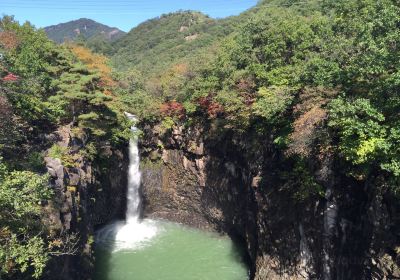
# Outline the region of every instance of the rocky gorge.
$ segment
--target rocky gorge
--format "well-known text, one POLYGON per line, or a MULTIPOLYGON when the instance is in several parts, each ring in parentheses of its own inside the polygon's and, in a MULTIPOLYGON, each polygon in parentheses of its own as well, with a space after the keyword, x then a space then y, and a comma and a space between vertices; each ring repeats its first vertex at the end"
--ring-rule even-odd
MULTIPOLYGON (((251 279, 396 279, 400 278, 399 261, 399 249, 397 242, 399 206, 394 197, 382 191, 385 187, 379 176, 364 184, 346 178, 337 168, 334 158, 323 158, 310 164, 324 190, 321 194, 309 194, 300 200, 295 190, 288 188, 287 183, 276 179, 275 173, 283 167, 280 156, 265 139, 259 139, 255 137, 239 138, 228 133, 224 138, 214 137, 213 127, 192 126, 194 127, 175 126, 168 132, 157 126, 144 125, 140 143, 142 182, 141 191, 143 202, 143 217, 169 220, 205 230, 229 235, 243 250, 243 259, 249 264, 251 279)), ((48 269, 46 279, 91 279, 94 265, 93 236, 95 229, 123 216, 126 208, 126 193, 128 160, 126 147, 114 148, 105 144, 100 153, 101 160, 89 161, 82 157, 77 158, 73 166, 62 164, 60 159, 47 156, 45 162, 57 198, 46 206, 46 223, 53 232, 67 232, 71 235, 80 233, 73 254, 62 255, 52 260, 52 269, 48 269)), ((85 135, 76 135, 68 124, 47 137, 51 141, 76 153, 86 144, 85 135)))
POLYGON ((147 125, 143 127, 144 135, 141 145, 142 152, 142 188, 144 204, 144 217, 162 218, 205 229, 211 229, 227 234, 244 247, 251 271, 251 279, 398 279, 400 275, 399 265, 398 228, 399 206, 395 199, 383 191, 385 187, 374 187, 380 184, 379 176, 364 184, 348 179, 341 172, 335 158, 327 156, 308 163, 324 190, 317 194, 310 194, 299 200, 296 190, 288 188, 288 182, 276 180, 274 173, 289 167, 282 165, 281 155, 269 145, 267 139, 258 139, 249 135, 240 139, 232 134, 223 139, 215 139, 212 128, 176 126, 165 134, 160 127, 147 125))
MULTIPOLYGON (((12 16, 0 17, 0 279, 113 280, 123 278, 173 280, 231 280, 236 279, 263 280, 351 280, 400 279, 400 97, 400 3, 393 0, 260 0, 255 6, 237 16, 215 19, 196 11, 178 11, 145 21, 115 41, 108 41, 96 27, 106 26, 86 19, 76 21, 94 24, 85 40, 81 35, 62 45, 52 42, 45 33, 28 22, 21 24, 12 16), (115 248, 131 250, 128 258, 123 250, 116 252, 115 248), (196 273, 187 273, 186 267, 194 268, 196 273), (215 246, 223 238, 225 246, 215 246), (223 249, 214 255, 214 248, 223 249), (103 230, 104 240, 98 237, 103 230)), ((57 43, 66 34, 76 34, 74 22, 57 25, 64 31, 51 35, 57 43)))

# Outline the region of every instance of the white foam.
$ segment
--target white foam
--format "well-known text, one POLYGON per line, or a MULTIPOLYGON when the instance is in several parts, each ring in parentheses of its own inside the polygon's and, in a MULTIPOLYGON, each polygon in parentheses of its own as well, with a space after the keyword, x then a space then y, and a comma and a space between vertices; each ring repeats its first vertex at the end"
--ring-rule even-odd
POLYGON ((119 229, 115 237, 116 245, 115 243, 114 251, 129 249, 135 249, 143 247, 148 244, 151 239, 157 235, 157 228, 154 224, 150 223, 151 221, 146 220, 138 223, 128 223, 119 229))

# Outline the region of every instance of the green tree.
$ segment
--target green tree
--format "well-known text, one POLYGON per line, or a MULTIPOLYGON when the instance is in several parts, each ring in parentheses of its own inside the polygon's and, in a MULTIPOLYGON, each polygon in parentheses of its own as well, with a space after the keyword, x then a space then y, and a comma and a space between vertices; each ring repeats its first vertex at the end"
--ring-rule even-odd
POLYGON ((28 171, 15 171, 9 172, 0 157, 0 268, 0 275, 6 275, 10 279, 19 275, 30 275, 34 278, 39 278, 42 274, 49 257, 48 247, 46 246, 45 229, 41 222, 42 204, 47 200, 51 198, 52 193, 48 186, 48 180, 47 176, 41 176, 28 171))

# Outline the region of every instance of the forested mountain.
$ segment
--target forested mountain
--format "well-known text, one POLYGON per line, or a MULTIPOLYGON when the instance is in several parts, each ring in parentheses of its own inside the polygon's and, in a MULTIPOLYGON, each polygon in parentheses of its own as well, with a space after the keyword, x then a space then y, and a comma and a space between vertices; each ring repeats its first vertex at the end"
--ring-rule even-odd
POLYGON ((201 49, 209 46, 233 31, 233 24, 230 19, 219 20, 213 19, 199 12, 187 11, 180 12, 163 15, 145 22, 134 28, 125 36, 121 38, 112 44, 113 51, 112 56, 113 65, 118 69, 128 69, 134 67, 142 71, 153 72, 160 70, 165 70, 171 63, 176 62, 188 56, 192 56, 201 49))
MULTIPOLYGON (((129 122, 121 112, 128 111, 140 119, 143 168, 152 169, 145 180, 164 178, 165 184, 154 183, 152 191, 162 193, 154 199, 167 204, 162 210, 171 211, 171 216, 182 222, 190 220, 186 216, 180 220, 178 209, 187 214, 191 211, 212 223, 221 220, 217 228, 240 238, 248 254, 252 279, 398 279, 400 275, 400 199, 400 61, 400 3, 396 0, 265 0, 239 16, 216 20, 197 12, 183 11, 162 16, 145 22, 114 42, 93 43, 92 39, 74 44, 57 45, 47 39, 44 33, 27 24, 20 25, 8 16, 0 20, 0 110, 0 278, 15 279, 45 275, 52 267, 47 265, 58 258, 75 233, 82 234, 78 251, 92 261, 91 237, 94 227, 104 222, 93 209, 110 209, 99 201, 102 193, 110 194, 111 186, 98 187, 93 180, 83 185, 76 184, 75 176, 55 176, 53 170, 48 168, 48 174, 66 183, 60 188, 48 188, 44 158, 58 159, 69 173, 77 169, 76 163, 96 162, 105 175, 111 169, 108 157, 112 148, 123 147, 130 137, 129 122), (63 199, 53 196, 61 193, 74 198, 71 208, 80 209, 72 218, 63 212, 75 227, 52 228, 45 221, 43 211, 63 199), (51 137, 56 130, 67 129, 71 144, 62 146, 51 137), (109 56, 91 53, 86 47, 109 56)), ((90 263, 81 268, 88 271, 93 267, 90 263)), ((153 204, 149 196, 145 205, 153 204)))
POLYGON ((112 62, 116 69, 125 70, 132 68, 140 69, 142 72, 155 73, 165 69, 172 64, 194 56, 202 50, 209 47, 218 42, 237 29, 238 25, 243 22, 257 11, 258 6, 237 16, 221 19, 213 19, 199 12, 191 11, 182 11, 161 16, 147 21, 134 28, 124 36, 112 44, 111 52, 112 62))
POLYGON ((81 18, 81 19, 59 24, 46 27, 44 29, 49 38, 58 43, 61 43, 67 41, 83 40, 94 41, 98 42, 102 40, 107 42, 116 40, 124 35, 125 33, 117 28, 108 26, 86 18, 81 18))
POLYGON ((214 19, 195 11, 180 11, 173 13, 165 14, 142 23, 127 33, 120 32, 109 41, 105 35, 116 28, 111 28, 87 19, 82 19, 44 28, 49 38, 59 43, 64 42, 66 38, 77 41, 96 52, 102 53, 110 57, 114 68, 119 70, 140 69, 140 71, 154 74, 166 69, 174 63, 187 59, 217 43, 235 30, 245 21, 259 10, 259 5, 239 15, 221 19, 214 19))

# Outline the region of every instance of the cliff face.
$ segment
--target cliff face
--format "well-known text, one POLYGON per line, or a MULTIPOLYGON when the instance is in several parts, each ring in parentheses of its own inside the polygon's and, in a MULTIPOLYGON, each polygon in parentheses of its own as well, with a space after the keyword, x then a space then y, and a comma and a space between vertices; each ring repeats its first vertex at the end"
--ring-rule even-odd
POLYGON ((67 164, 58 158, 53 158, 49 156, 45 158, 47 170, 51 177, 51 185, 55 192, 55 198, 48 206, 46 210, 47 223, 53 232, 66 233, 71 236, 76 236, 74 252, 53 258, 45 279, 90 279, 93 271, 93 235, 95 227, 109 222, 114 219, 123 217, 126 201, 126 175, 129 162, 127 154, 127 147, 114 148, 106 144, 102 145, 97 157, 92 160, 87 160, 77 152, 85 146, 86 142, 85 135, 76 136, 71 131, 71 126, 64 126, 48 137, 60 146, 70 150, 74 158, 74 165, 67 164))
POLYGON ((275 174, 289 167, 281 164, 281 156, 266 140, 247 135, 241 138, 228 134, 222 139, 213 136, 212 129, 200 127, 176 127, 168 133, 162 135, 159 128, 147 126, 143 129, 145 137, 142 142, 142 186, 145 216, 163 218, 206 229, 214 229, 228 234, 246 247, 253 279, 398 279, 400 275, 399 264, 398 229, 399 205, 382 184, 379 175, 363 183, 349 179, 341 173, 332 155, 308 163, 323 191, 299 199, 285 181, 277 180, 275 174))

